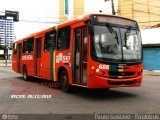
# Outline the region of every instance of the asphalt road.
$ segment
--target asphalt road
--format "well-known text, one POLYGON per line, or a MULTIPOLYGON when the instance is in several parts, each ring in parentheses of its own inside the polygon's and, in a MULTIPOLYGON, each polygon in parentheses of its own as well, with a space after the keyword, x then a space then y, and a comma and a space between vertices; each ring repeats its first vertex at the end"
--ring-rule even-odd
POLYGON ((82 88, 74 88, 74 92, 70 93, 63 93, 60 89, 54 88, 49 86, 49 83, 45 84, 38 84, 40 83, 44 83, 48 82, 38 79, 33 79, 29 81, 22 81, 22 75, 17 74, 12 71, 10 67, 0 67, 0 114, 4 113, 21 114, 45 114, 54 113, 52 114, 61 113, 73 114, 92 113, 107 113, 136 114, 147 114, 153 113, 160 114, 160 76, 144 76, 143 83, 141 87, 133 88, 118 88, 112 89, 108 92, 101 90, 90 90, 82 88), (30 92, 37 91, 41 92, 43 91, 48 92, 52 91, 50 98, 10 98, 14 94, 26 94, 30 89, 30 92))

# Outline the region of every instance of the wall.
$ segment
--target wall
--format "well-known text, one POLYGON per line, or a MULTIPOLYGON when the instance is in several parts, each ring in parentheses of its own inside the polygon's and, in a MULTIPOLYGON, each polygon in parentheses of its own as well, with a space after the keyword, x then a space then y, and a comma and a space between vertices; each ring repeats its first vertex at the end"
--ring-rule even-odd
MULTIPOLYGON (((106 2, 103 0, 94 0, 94 3, 93 0, 84 0, 84 13, 99 13, 99 9, 100 10, 104 11, 102 13, 108 14, 112 14, 111 0, 110 1, 106 1, 106 2)), ((118 2, 118 0, 114 0, 115 7, 115 11, 117 12, 118 2)))
POLYGON ((142 44, 160 44, 160 28, 152 28, 150 29, 142 29, 141 32, 142 40, 142 44))
POLYGON ((60 22, 63 22, 73 18, 75 18, 84 14, 84 0, 68 0, 69 2, 69 14, 67 15, 65 15, 65 10, 64 12, 65 6, 65 2, 64 1, 66 0, 59 0, 60 2, 59 6, 60 16, 60 22))
POLYGON ((160 28, 153 28, 149 29, 145 29, 141 30, 142 41, 143 45, 147 46, 144 49, 143 47, 144 63, 144 69, 147 70, 160 70, 160 46, 158 46, 160 43, 160 28), (155 47, 156 46, 158 47, 155 47))
POLYGON ((147 70, 160 70, 160 47, 158 48, 145 48, 143 49, 144 57, 144 69, 147 70))
POLYGON ((160 19, 160 13, 159 15, 160 7, 160 0, 153 0, 155 1, 151 0, 119 0, 119 15, 125 17, 137 20, 138 21, 141 28, 145 28, 151 26, 152 26, 159 23, 160 19))
MULTIPOLYGON (((102 0, 93 0, 95 1, 91 0, 69 0, 69 17, 66 17, 64 14, 64 0, 60 0, 60 5, 59 9, 60 13, 60 22, 62 22, 68 20, 72 18, 75 18, 82 15, 92 13, 101 13, 99 12, 100 10, 104 12, 101 12, 107 14, 112 14, 111 1, 104 2, 106 1, 102 0)), ((117 14, 118 6, 118 0, 114 0, 115 6, 115 10, 117 14)))

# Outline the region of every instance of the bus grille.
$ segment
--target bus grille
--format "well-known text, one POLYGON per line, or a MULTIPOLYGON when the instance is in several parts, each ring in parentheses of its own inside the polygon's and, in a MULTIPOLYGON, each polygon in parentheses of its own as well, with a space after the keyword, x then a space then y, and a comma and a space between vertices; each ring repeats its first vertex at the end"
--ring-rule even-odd
POLYGON ((109 72, 109 74, 108 72, 109 76, 131 76, 135 74, 134 72, 109 72))

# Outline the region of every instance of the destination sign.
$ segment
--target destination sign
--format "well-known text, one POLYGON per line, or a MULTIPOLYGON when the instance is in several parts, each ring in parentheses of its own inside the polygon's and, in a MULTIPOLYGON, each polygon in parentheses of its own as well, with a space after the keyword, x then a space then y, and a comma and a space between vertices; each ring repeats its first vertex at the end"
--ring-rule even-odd
POLYGON ((93 16, 94 23, 95 22, 102 23, 106 23, 117 24, 127 26, 137 27, 137 23, 135 21, 123 18, 111 16, 93 16))

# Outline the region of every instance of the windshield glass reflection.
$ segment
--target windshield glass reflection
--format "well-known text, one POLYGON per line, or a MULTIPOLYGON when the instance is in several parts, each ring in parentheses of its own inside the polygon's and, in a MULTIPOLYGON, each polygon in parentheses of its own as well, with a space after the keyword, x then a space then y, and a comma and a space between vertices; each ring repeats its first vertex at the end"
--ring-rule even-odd
POLYGON ((140 60, 141 58, 141 41, 140 32, 136 30, 126 29, 127 28, 112 27, 109 25, 104 26, 100 25, 94 25, 94 29, 93 44, 93 48, 94 48, 92 52, 93 57, 98 60, 109 61, 114 61, 112 60, 119 61, 125 60, 129 61, 136 60, 140 60))

